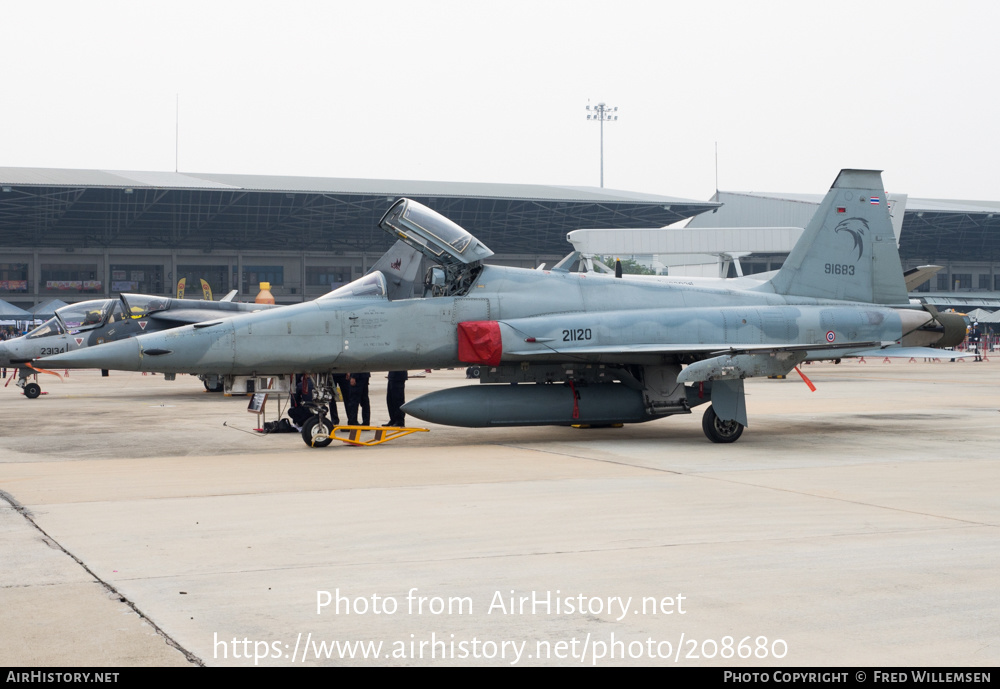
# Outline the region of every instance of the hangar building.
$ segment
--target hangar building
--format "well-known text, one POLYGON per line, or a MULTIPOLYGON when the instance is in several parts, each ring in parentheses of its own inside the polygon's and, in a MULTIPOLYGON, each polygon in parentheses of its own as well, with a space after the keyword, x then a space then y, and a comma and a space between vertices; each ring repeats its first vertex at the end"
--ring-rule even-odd
POLYGON ((435 209, 474 234, 497 254, 490 262, 528 267, 557 262, 573 249, 565 240, 567 231, 583 227, 659 227, 719 207, 718 203, 593 188, 439 182, 25 168, 0 168, 0 297, 24 309, 54 298, 69 302, 127 292, 171 295, 180 278, 187 278, 187 296, 200 296, 199 279, 207 280, 216 298, 235 288, 244 300, 256 294, 259 282, 268 281, 279 304, 312 299, 362 275, 393 242, 376 224, 394 200, 404 195, 435 209))
MULTIPOLYGON (((178 279, 187 278, 187 296, 200 296, 199 279, 207 280, 216 297, 237 288, 243 300, 256 294, 258 282, 268 281, 279 304, 312 299, 363 274, 392 243, 376 225, 393 200, 405 195, 439 211, 473 233, 497 254, 490 262, 528 267, 557 261, 572 250, 565 234, 581 228, 656 228, 691 218, 688 228, 733 227, 805 227, 823 196, 719 191, 709 202, 586 187, 180 173, 22 168, 0 168, 0 297, 25 309, 55 298, 70 302, 128 292, 172 295, 178 279)), ((919 296, 932 304, 1000 309, 1000 202, 918 199, 889 195, 906 203, 899 242, 904 269, 927 264, 943 265, 945 269, 921 287, 919 296)), ((783 252, 750 255, 741 261, 746 274, 778 268, 785 257, 783 252)))

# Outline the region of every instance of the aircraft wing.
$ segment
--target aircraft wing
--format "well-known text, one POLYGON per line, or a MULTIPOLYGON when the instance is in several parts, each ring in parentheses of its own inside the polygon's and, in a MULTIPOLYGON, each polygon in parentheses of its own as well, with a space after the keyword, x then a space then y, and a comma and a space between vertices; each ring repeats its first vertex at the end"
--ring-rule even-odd
POLYGON ((785 375, 806 359, 834 359, 869 356, 946 358, 951 359, 969 355, 926 347, 899 347, 893 342, 849 342, 841 343, 783 345, 778 344, 736 345, 705 344, 701 345, 643 345, 623 347, 608 346, 571 348, 551 352, 506 351, 503 356, 508 359, 603 362, 624 362, 645 355, 661 355, 665 354, 686 355, 694 358, 676 378, 677 382, 686 383, 733 380, 759 376, 785 375))
MULTIPOLYGON (((894 351, 876 349, 885 343, 868 341, 827 344, 809 344, 781 345, 777 344, 737 345, 716 343, 696 344, 654 344, 619 346, 596 346, 560 348, 551 346, 548 351, 532 350, 512 350, 504 352, 504 356, 528 359, 535 358, 559 358, 564 359, 598 357, 605 357, 611 355, 621 355, 625 357, 634 354, 672 354, 711 355, 753 353, 835 350, 851 351, 847 356, 862 356, 853 352, 859 349, 871 352, 894 351)), ((924 353, 917 356, 929 356, 924 353)), ((943 350, 928 350, 938 352, 943 350)))
POLYGON ((975 357, 974 353, 957 351, 927 347, 889 347, 866 349, 851 353, 852 357, 878 357, 901 358, 921 358, 956 359, 970 357, 975 357))
POLYGON ((504 352, 504 356, 517 359, 583 360, 594 359, 626 359, 631 355, 692 355, 696 357, 714 357, 724 355, 753 354, 757 355, 776 354, 783 352, 807 352, 811 354, 826 352, 827 356, 811 356, 812 359, 854 358, 869 357, 954 359, 974 357, 974 353, 927 347, 902 347, 886 342, 841 342, 829 344, 805 344, 789 345, 767 344, 754 345, 694 344, 672 345, 658 344, 634 345, 626 347, 604 346, 553 348, 547 353, 536 350, 513 350, 504 352))

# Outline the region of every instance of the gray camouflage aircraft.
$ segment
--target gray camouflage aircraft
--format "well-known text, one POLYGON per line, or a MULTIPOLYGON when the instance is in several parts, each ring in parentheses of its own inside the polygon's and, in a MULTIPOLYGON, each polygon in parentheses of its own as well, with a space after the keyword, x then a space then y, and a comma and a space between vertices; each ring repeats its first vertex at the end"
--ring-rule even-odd
POLYGON ((399 198, 381 220, 380 227, 430 258, 422 297, 390 295, 385 271, 375 271, 315 301, 264 312, 206 322, 42 360, 55 366, 190 373, 219 372, 231 387, 238 377, 311 373, 316 381, 316 415, 302 430, 307 444, 328 445, 331 427, 321 408, 332 396, 331 373, 480 365, 480 384, 433 392, 409 402, 403 411, 428 422, 470 427, 537 425, 606 425, 657 420, 711 402, 703 416, 703 430, 712 442, 735 442, 747 424, 743 379, 754 376, 787 375, 802 361, 892 353, 907 356, 947 356, 936 347, 954 346, 965 337, 964 319, 909 301, 879 171, 843 170, 781 269, 768 280, 722 279, 706 285, 675 280, 634 279, 568 270, 564 261, 549 271, 485 265, 492 252, 463 228, 416 202, 399 198))
MULTIPOLYGON (((96 299, 68 305, 56 310, 55 315, 22 337, 0 342, 0 366, 18 368, 17 385, 22 388, 25 398, 35 399, 42 393, 38 382, 29 382, 29 378, 46 370, 33 367, 40 357, 63 353, 179 326, 218 318, 223 315, 254 312, 273 307, 268 305, 238 303, 230 301, 236 294, 235 290, 218 302, 205 300, 177 299, 141 294, 121 294, 119 298, 96 299)), ((207 390, 221 392, 222 386, 216 376, 206 375, 201 376, 207 390)))

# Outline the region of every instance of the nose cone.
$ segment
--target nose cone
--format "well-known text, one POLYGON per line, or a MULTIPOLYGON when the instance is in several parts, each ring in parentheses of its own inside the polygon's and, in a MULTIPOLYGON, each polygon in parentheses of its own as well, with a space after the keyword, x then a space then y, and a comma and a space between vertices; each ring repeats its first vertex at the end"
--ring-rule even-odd
POLYGON ((0 342, 0 365, 5 366, 16 366, 27 363, 37 358, 39 351, 38 344, 27 340, 23 336, 0 342))
POLYGON ((70 352, 50 356, 39 359, 40 365, 49 367, 66 368, 80 368, 137 371, 141 370, 142 357, 140 347, 135 337, 127 339, 80 349, 70 352))
POLYGON ((202 325, 186 326, 118 341, 41 359, 40 364, 56 367, 96 368, 115 370, 172 373, 207 373, 228 374, 233 372, 234 341, 232 325, 225 320, 202 325))

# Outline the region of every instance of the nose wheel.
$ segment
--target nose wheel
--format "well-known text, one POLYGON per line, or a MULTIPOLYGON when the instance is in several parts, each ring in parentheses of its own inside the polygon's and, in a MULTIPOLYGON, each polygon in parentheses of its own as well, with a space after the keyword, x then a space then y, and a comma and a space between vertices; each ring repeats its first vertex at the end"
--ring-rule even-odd
POLYGON ((29 399, 34 399, 39 397, 41 393, 41 387, 36 383, 30 382, 32 383, 26 383, 23 387, 23 392, 25 396, 29 399))
POLYGON ((311 447, 326 447, 332 442, 333 424, 324 416, 318 415, 310 418, 303 424, 301 434, 305 443, 311 447))

